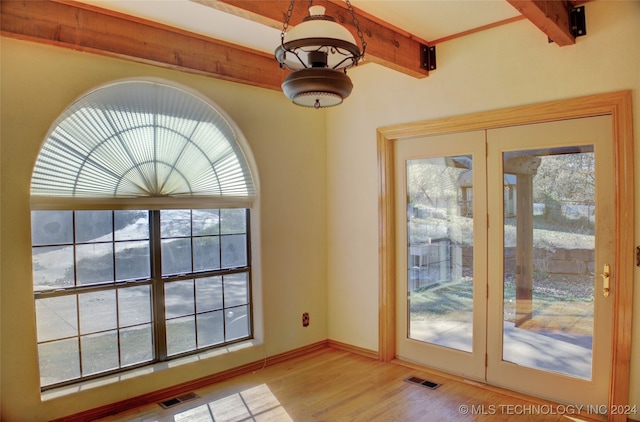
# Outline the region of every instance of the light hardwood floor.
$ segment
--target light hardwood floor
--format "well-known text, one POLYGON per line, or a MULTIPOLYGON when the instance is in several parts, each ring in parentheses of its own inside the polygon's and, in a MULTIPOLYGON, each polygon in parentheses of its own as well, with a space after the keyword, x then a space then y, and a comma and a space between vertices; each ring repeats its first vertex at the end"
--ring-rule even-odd
POLYGON ((200 397, 165 410, 156 403, 104 418, 99 421, 195 421, 199 422, 242 421, 293 421, 297 422, 316 421, 387 421, 402 422, 425 421, 508 421, 551 421, 592 420, 579 415, 559 414, 570 409, 520 396, 503 394, 493 388, 481 387, 465 382, 396 363, 384 363, 345 351, 329 347, 203 388, 193 391, 200 397), (433 390, 405 381, 411 375, 442 384, 433 390))

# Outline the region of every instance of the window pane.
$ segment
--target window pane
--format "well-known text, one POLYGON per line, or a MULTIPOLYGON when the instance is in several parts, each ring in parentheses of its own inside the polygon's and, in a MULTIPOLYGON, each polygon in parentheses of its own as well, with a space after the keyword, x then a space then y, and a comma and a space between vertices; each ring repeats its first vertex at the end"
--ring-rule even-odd
POLYGON ((217 236, 193 238, 193 255, 194 271, 198 271, 218 269, 220 268, 220 238, 217 236))
POLYGON ((51 247, 32 247, 33 275, 34 291, 39 291, 74 286, 74 269, 73 246, 53 246, 51 247))
POLYGON ((129 210, 125 211, 115 211, 115 241, 126 240, 143 240, 149 238, 149 211, 143 210, 129 210))
POLYGON ((243 267, 247 265, 246 240, 246 235, 228 235, 221 237, 222 258, 221 263, 222 268, 226 268, 243 267))
POLYGON ((151 322, 151 297, 150 295, 151 289, 149 285, 118 289, 118 298, 119 326, 123 327, 151 322))
POLYGON ((212 210, 192 210, 193 228, 193 236, 211 235, 215 235, 219 234, 219 210, 216 209, 212 210))
POLYGON ((82 367, 83 375, 88 375, 113 369, 119 368, 118 347, 118 337, 116 331, 110 331, 81 337, 82 361, 82 367))
POLYGON ((227 234, 246 233, 246 220, 245 209, 220 209, 221 230, 221 234, 227 234))
POLYGON ((39 238, 43 243, 32 247, 34 290, 43 292, 35 295, 39 356, 42 373, 42 387, 136 365, 157 361, 156 348, 160 348, 161 354, 171 357, 251 336, 249 271, 238 274, 215 275, 218 269, 248 267, 246 210, 242 209, 205 210, 34 212, 42 233, 39 238), (152 213, 160 213, 160 258, 164 312, 158 324, 165 324, 166 338, 155 338, 153 288, 151 284, 153 251, 152 213), (67 245, 43 240, 46 234, 57 233, 60 240, 66 239, 59 231, 65 221, 68 227, 67 245), (54 215, 54 223, 45 231, 44 219, 54 215), (194 272, 199 272, 206 277, 181 280, 194 272), (121 286, 115 281, 135 281, 121 286), (67 292, 50 292, 63 287, 67 292))
POLYGON ((166 329, 167 333, 167 351, 168 355, 173 355, 195 349, 196 345, 195 326, 194 316, 190 316, 169 320, 168 319, 166 329))
POLYGON ((192 314, 195 312, 194 305, 194 284, 193 280, 184 280, 167 283, 165 285, 165 314, 167 319, 192 314))
POLYGON ((188 273, 192 271, 191 241, 190 237, 185 239, 168 239, 162 240, 162 275, 181 274, 188 273))
POLYGON ((137 364, 143 362, 153 360, 153 341, 151 324, 144 325, 127 328, 120 330, 121 366, 127 366, 137 364))
POLYGON ((149 240, 140 241, 120 242, 115 244, 116 262, 116 280, 133 280, 146 279, 150 278, 150 259, 149 240))
POLYGON ((191 215, 190 210, 161 210, 161 237, 164 238, 174 237, 191 236, 191 215))
POLYGON ((223 308, 222 293, 222 277, 218 276, 219 277, 212 277, 197 279, 196 282, 196 309, 198 313, 219 309, 223 308))
POLYGON ((224 330, 223 311, 216 311, 208 313, 197 315, 198 345, 199 348, 210 346, 224 341, 224 330))
POLYGON ((113 329, 117 328, 116 303, 116 295, 113 289, 108 291, 104 291, 89 293, 84 293, 79 295, 80 313, 80 330, 81 334, 91 333, 113 329))
POLYGON ((32 225, 32 246, 41 245, 68 244, 73 242, 73 211, 31 211, 32 225))
POLYGON ((78 338, 73 339, 63 340, 49 343, 39 344, 38 346, 40 377, 41 386, 45 386, 80 377, 79 351, 78 348, 78 338))
POLYGON ((87 242, 110 241, 113 239, 113 234, 112 211, 76 211, 75 221, 76 227, 76 242, 87 242))
POLYGON ((101 243, 99 244, 76 245, 77 276, 77 285, 83 285, 114 281, 113 243, 101 243))
POLYGON ((36 307, 37 333, 38 341, 41 342, 73 336, 77 336, 78 332, 78 317, 76 299, 76 295, 58 297, 41 299, 37 299, 35 303, 36 307))
POLYGON ((249 329, 248 306, 241 306, 225 311, 226 337, 227 341, 249 336, 249 329))
POLYGON ((248 280, 247 273, 243 273, 224 276, 224 299, 225 309, 233 306, 247 304, 249 295, 248 290, 248 280))

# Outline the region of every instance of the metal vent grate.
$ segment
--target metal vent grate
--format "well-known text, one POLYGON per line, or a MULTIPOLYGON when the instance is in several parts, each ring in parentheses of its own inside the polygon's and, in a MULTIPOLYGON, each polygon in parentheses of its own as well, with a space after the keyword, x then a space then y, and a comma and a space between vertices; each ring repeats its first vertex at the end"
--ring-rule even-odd
POLYGON ((169 399, 159 403, 160 406, 166 409, 170 408, 179 404, 199 398, 200 397, 196 394, 192 392, 173 398, 169 399))
POLYGON ((434 389, 438 388, 441 384, 434 383, 434 382, 427 380, 414 376, 413 376, 406 379, 404 380, 411 383, 418 384, 422 386, 430 389, 434 389))

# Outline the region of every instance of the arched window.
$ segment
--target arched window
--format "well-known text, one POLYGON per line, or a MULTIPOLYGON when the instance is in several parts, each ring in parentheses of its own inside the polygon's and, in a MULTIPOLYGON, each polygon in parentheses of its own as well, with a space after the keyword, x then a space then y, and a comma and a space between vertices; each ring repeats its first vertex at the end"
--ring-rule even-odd
POLYGON ((240 132, 225 114, 203 96, 161 80, 123 80, 96 89, 79 98, 57 119, 47 136, 36 161, 31 182, 33 270, 41 385, 45 389, 165 360, 253 338, 251 281, 250 214, 257 190, 250 153, 240 132))

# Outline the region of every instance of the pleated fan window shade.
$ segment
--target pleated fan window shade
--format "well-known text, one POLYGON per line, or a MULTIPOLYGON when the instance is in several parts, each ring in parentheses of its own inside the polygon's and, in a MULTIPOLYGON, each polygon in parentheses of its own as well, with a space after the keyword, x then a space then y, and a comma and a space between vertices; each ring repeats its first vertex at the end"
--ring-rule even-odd
POLYGON ((73 103, 58 119, 47 136, 36 161, 31 184, 32 208, 105 208, 112 209, 138 207, 150 209, 184 207, 194 208, 216 206, 249 207, 257 193, 249 165, 239 141, 241 135, 224 115, 203 98, 184 89, 155 80, 126 80, 107 85, 90 92, 73 103))

